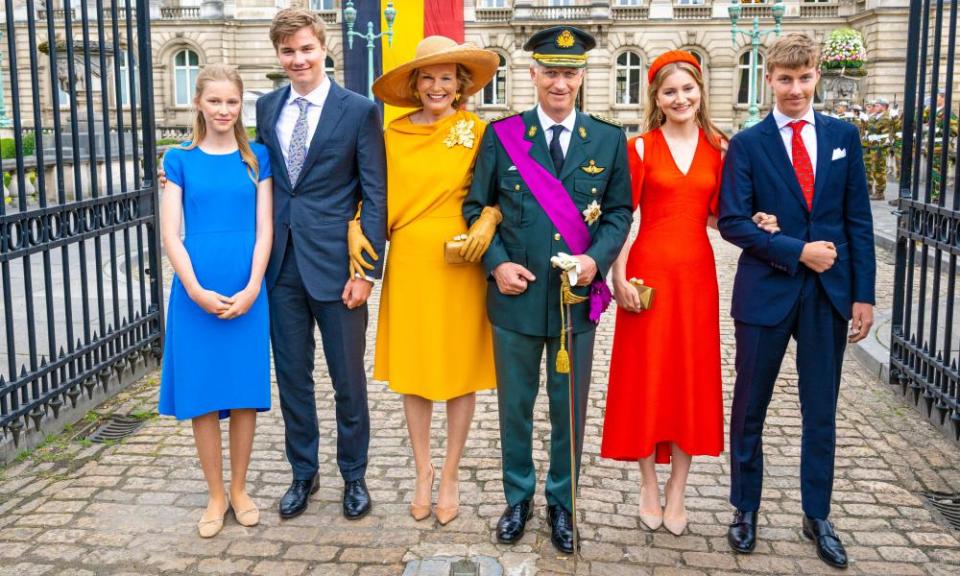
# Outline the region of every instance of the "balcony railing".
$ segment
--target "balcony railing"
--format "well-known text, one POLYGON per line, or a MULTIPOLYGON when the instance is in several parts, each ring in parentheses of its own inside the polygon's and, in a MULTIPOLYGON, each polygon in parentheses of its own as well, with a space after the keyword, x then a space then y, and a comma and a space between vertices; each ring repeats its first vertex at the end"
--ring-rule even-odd
MULTIPOLYGON (((67 14, 67 9, 55 9, 49 13, 55 24, 61 24, 65 22, 67 14)), ((71 7, 70 12, 71 21, 79 23, 81 16, 81 10, 71 7)), ((44 8, 38 8, 36 12, 37 20, 46 21, 48 16, 48 11, 44 8)), ((97 21, 99 14, 93 7, 92 2, 89 9, 88 16, 91 21, 97 21)), ((126 8, 123 6, 118 6, 118 19, 126 19, 126 8)), ((112 10, 104 8, 103 15, 104 20, 108 21, 112 19, 112 10)), ((136 18, 136 11, 135 7, 131 7, 131 18, 136 18)))
POLYGON ((189 19, 200 19, 200 7, 161 7, 161 19, 166 20, 189 19))
POLYGON ((613 20, 623 21, 624 20, 646 20, 649 16, 649 6, 635 6, 613 5, 611 8, 611 16, 613 20))
POLYGON ((708 5, 674 5, 673 11, 674 19, 681 20, 710 19, 712 14, 712 6, 708 5))
POLYGON ((741 18, 752 20, 754 17, 765 18, 773 18, 773 12, 770 5, 758 4, 752 5, 741 5, 741 18))
POLYGON ((839 14, 839 2, 824 3, 818 2, 805 2, 800 5, 800 18, 824 18, 837 17, 839 14))
POLYGON ((537 6, 532 8, 531 17, 536 20, 578 20, 589 19, 591 12, 591 6, 537 6))
POLYGON ((339 17, 340 11, 336 9, 329 9, 327 10, 317 10, 316 13, 323 19, 326 24, 331 25, 339 25, 339 17))
POLYGON ((476 7, 476 18, 477 22, 509 22, 513 15, 513 8, 509 7, 476 7))
MULTIPOLYGON (((56 9, 51 12, 52 19, 56 22, 63 22, 66 18, 66 9, 56 9)), ((47 20, 47 12, 45 8, 37 8, 37 18, 40 20, 47 20)), ((70 11, 71 20, 76 20, 78 14, 76 10, 71 8, 70 11)), ((96 14, 96 12, 92 10, 92 14, 96 14)))

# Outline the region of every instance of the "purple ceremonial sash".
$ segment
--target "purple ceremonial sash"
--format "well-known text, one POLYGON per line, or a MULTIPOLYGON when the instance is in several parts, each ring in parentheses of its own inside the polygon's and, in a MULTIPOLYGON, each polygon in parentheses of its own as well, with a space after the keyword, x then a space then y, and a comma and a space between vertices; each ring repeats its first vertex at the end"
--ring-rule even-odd
MULTIPOLYGON (((518 173, 572 251, 576 255, 585 253, 591 242, 589 230, 574 202, 560 180, 532 158, 529 153, 533 143, 524 138, 525 126, 520 114, 494 123, 494 129, 518 173)), ((596 278, 590 287, 590 320, 596 323, 609 304, 612 297, 609 288, 603 280, 596 278)))

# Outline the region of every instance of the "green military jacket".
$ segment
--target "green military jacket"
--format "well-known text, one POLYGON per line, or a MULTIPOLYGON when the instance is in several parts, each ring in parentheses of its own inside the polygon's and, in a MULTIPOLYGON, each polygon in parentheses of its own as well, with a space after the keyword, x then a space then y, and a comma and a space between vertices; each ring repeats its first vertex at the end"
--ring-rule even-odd
MULTIPOLYGON (((521 177, 510 159, 491 124, 485 132, 477 158, 471 187, 462 212, 470 225, 486 206, 498 205, 504 217, 483 259, 488 275, 487 306, 490 320, 496 326, 531 336, 555 337, 560 335, 560 271, 551 267, 550 258, 558 253, 571 251, 521 177), (491 272, 500 264, 508 261, 521 264, 537 277, 521 295, 501 295, 491 272)), ((603 278, 625 242, 632 220, 630 178, 626 155, 626 138, 620 127, 577 111, 576 122, 559 178, 581 212, 595 200, 603 213, 589 227, 592 242, 586 252, 598 265, 598 277, 603 278)), ((529 155, 552 174, 556 175, 536 109, 522 113, 525 129, 525 138, 534 142, 529 155)), ((596 326, 588 319, 589 302, 572 305, 573 332, 583 332, 596 326)), ((578 295, 588 295, 587 286, 573 289, 578 295)))

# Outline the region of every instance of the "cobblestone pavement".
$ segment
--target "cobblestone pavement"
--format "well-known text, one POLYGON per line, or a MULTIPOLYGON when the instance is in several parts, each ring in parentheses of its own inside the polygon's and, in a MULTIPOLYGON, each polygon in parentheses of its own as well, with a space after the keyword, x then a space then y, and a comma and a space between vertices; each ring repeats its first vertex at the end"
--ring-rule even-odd
MULTIPOLYGON (((406 512, 413 485, 413 468, 399 398, 377 381, 369 384, 373 430, 368 482, 375 504, 370 516, 352 523, 340 516, 341 481, 336 473, 332 389, 321 357, 316 372, 322 432, 321 487, 304 516, 282 523, 274 510, 291 477, 283 453, 283 427, 278 406, 260 417, 249 479, 252 494, 264 512, 261 526, 245 529, 231 519, 219 537, 205 541, 195 536, 195 523, 205 502, 205 486, 195 455, 189 423, 150 417, 156 401, 156 373, 97 412, 135 413, 148 419, 143 428, 123 442, 105 446, 78 439, 83 423, 0 473, 0 575, 189 574, 322 575, 401 575, 409 561, 444 556, 483 556, 487 574, 582 574, 605 575, 786 574, 831 572, 800 533, 799 450, 800 417, 793 354, 785 361, 765 430, 767 472, 759 542, 755 554, 736 557, 727 547, 724 527, 730 516, 727 457, 695 459, 688 496, 690 531, 683 537, 641 531, 638 522, 638 467, 598 458, 614 314, 607 314, 599 329, 587 428, 580 504, 583 547, 579 562, 558 555, 550 544, 541 495, 524 539, 514 547, 496 544, 492 529, 502 509, 496 405, 493 393, 481 394, 461 473, 461 516, 448 526, 413 521, 406 512)), ((960 540, 922 500, 923 491, 960 492, 960 450, 923 421, 891 388, 872 379, 848 356, 845 366, 838 418, 838 449, 833 518, 853 560, 847 574, 960 574, 960 540)), ((723 370, 728 413, 734 376, 733 322, 726 315, 737 251, 713 235, 721 287, 723 370)), ((545 395, 537 404, 535 455, 543 482, 548 442, 545 395)), ((444 409, 439 405, 434 423, 433 457, 438 464, 443 456, 444 409)), ((881 302, 887 302, 893 267, 882 261, 879 272, 881 302)), ((368 342, 373 342, 376 313, 373 309, 368 342)), ((372 369, 372 344, 368 345, 368 370, 372 369)), ((433 573, 423 561, 419 574, 433 573)))

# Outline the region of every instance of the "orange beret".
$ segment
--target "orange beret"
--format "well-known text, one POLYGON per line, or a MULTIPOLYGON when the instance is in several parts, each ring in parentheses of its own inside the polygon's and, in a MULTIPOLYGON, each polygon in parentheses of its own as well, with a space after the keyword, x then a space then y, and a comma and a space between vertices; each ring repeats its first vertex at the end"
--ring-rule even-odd
POLYGON ((654 79, 661 68, 672 63, 684 62, 690 64, 702 73, 701 65, 691 53, 684 50, 672 50, 662 54, 653 61, 648 71, 648 82, 652 84, 654 79))

